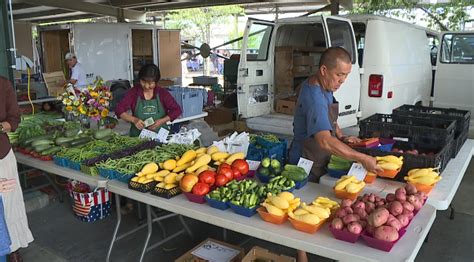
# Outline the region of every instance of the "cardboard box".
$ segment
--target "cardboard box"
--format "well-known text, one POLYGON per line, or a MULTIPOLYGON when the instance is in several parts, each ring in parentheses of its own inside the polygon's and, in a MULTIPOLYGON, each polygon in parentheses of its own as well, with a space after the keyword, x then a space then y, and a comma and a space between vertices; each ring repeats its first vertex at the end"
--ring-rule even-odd
MULTIPOLYGON (((218 251, 223 249, 222 246, 229 248, 226 252, 229 254, 235 253, 236 255, 229 261, 234 262, 238 262, 242 261, 245 253, 243 248, 210 238, 208 238, 202 242, 194 248, 175 260, 175 262, 205 262, 210 260, 197 256, 196 253, 205 254, 201 251, 205 251, 206 255, 213 254, 213 251, 217 252, 216 255, 223 255, 222 251, 220 252, 218 251)), ((217 257, 211 257, 208 259, 212 259, 216 261, 223 261, 217 257)))
POLYGON ((220 125, 230 123, 233 121, 234 117, 234 110, 232 109, 227 108, 223 107, 219 107, 208 111, 208 115, 203 119, 210 125, 220 125))
POLYGON ((294 74, 297 75, 310 75, 311 73, 311 68, 313 67, 309 66, 294 66, 293 71, 294 74))
POLYGON ((240 133, 241 132, 247 132, 252 131, 247 127, 246 122, 245 120, 237 120, 239 121, 234 121, 234 130, 240 133))
POLYGON ((64 86, 64 84, 66 80, 62 71, 56 71, 58 72, 47 73, 43 73, 43 78, 50 96, 57 96, 61 94, 65 91, 64 86))
POLYGON ((176 83, 172 80, 165 79, 161 79, 158 81, 158 85, 162 87, 168 87, 173 85, 176 83))
POLYGON ((249 251, 243 259, 242 262, 253 262, 258 260, 260 262, 296 262, 295 258, 283 255, 278 255, 260 247, 256 246, 249 251))
POLYGON ((297 98, 294 96, 292 97, 291 97, 283 99, 278 99, 276 102, 276 112, 291 115, 293 115, 295 111, 297 98))
POLYGON ((311 66, 315 65, 315 58, 312 56, 294 56, 293 59, 293 64, 296 66, 311 66))

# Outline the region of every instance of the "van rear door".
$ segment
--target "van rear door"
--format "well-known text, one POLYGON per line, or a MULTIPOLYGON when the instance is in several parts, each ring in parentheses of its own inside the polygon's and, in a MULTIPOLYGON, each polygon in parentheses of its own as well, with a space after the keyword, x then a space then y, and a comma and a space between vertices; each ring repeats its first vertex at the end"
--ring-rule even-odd
POLYGON ((323 16, 323 23, 325 28, 326 38, 329 46, 334 47, 339 46, 344 48, 351 54, 352 62, 352 70, 339 90, 334 93, 335 98, 339 103, 339 114, 338 123, 341 128, 357 125, 357 113, 359 109, 360 93, 360 75, 358 62, 355 36, 351 21, 349 19, 332 16, 323 16))
MULTIPOLYGON (((472 116, 474 113, 474 32, 445 32, 442 36, 439 50, 437 66, 435 76, 434 99, 434 105, 439 107, 456 108, 466 110, 470 110, 472 116)), ((471 116, 471 125, 473 124, 474 118, 471 116)))
POLYGON ((244 33, 243 42, 238 71, 237 89, 238 107, 240 117, 247 118, 271 113, 273 106, 274 95, 273 88, 273 52, 270 52, 270 45, 275 26, 273 22, 253 19, 248 19, 244 33))

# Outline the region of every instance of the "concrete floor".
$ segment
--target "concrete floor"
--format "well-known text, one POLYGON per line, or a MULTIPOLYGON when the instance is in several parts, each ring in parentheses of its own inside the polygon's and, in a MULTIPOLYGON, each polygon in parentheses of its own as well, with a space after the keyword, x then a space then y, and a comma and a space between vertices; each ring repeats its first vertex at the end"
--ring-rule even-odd
MULTIPOLYGON (((47 207, 28 213, 29 221, 35 240, 28 248, 21 250, 25 261, 45 262, 78 261, 104 261, 116 220, 115 214, 104 220, 89 224, 81 222, 73 216, 70 206, 70 200, 66 198, 64 203, 53 200, 47 207)), ((430 233, 428 241, 422 247, 415 261, 474 261, 474 243, 472 239, 474 235, 474 203, 470 194, 474 191, 474 162, 472 160, 453 202, 456 211, 454 220, 449 219, 450 211, 438 211, 436 220, 430 233)), ((196 237, 192 239, 185 235, 167 243, 163 249, 157 248, 146 255, 145 261, 172 261, 208 237, 222 239, 222 230, 214 226, 188 218, 186 219, 196 237)), ((138 261, 145 236, 145 230, 142 231, 119 242, 114 248, 111 261, 138 261)), ((256 239, 252 239, 242 245, 247 251, 255 245, 261 246, 277 253, 295 256, 295 251, 285 247, 256 239)), ((243 242, 248 239, 246 236, 230 231, 228 242, 236 244, 243 242)), ((136 214, 131 214, 124 217, 124 227, 131 228, 138 223, 136 214)), ((170 233, 180 227, 175 218, 165 221, 165 226, 170 233)), ((160 239, 161 234, 159 228, 155 225, 151 243, 160 239)), ((310 261, 332 261, 311 254, 310 261)))

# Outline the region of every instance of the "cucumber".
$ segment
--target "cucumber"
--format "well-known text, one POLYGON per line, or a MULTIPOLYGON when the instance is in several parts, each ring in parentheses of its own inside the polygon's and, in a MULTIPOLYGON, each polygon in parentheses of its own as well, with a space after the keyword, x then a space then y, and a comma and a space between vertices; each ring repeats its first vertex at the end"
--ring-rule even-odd
POLYGON ((65 131, 64 135, 67 137, 74 137, 78 134, 79 130, 80 129, 69 129, 65 131))
POLYGON ((53 146, 50 144, 44 144, 42 145, 34 146, 34 151, 38 153, 40 153, 51 148, 53 146))
POLYGON ((94 132, 94 138, 99 139, 101 139, 108 136, 113 134, 113 131, 111 129, 107 129, 107 128, 105 129, 101 129, 94 132))
POLYGON ((55 134, 46 134, 48 135, 43 135, 30 138, 24 141, 23 144, 27 146, 31 144, 33 142, 37 140, 47 139, 51 139, 54 135, 55 134))
POLYGON ((81 137, 83 138, 79 138, 72 141, 68 143, 68 146, 71 147, 75 147, 80 146, 92 141, 93 139, 90 137, 81 137))
POLYGON ((44 156, 53 155, 57 153, 62 150, 62 148, 58 146, 53 146, 55 147, 50 147, 50 148, 41 152, 40 154, 44 156))
POLYGON ((36 147, 42 145, 49 145, 54 144, 54 142, 50 140, 46 139, 42 139, 40 140, 36 140, 31 143, 31 146, 36 147))
POLYGON ((288 179, 290 179, 294 181, 303 181, 307 176, 305 172, 304 173, 304 169, 303 172, 302 172, 294 170, 285 170, 280 174, 284 177, 288 179))
POLYGON ((59 137, 55 139, 55 144, 59 146, 72 141, 78 138, 75 137, 59 137))

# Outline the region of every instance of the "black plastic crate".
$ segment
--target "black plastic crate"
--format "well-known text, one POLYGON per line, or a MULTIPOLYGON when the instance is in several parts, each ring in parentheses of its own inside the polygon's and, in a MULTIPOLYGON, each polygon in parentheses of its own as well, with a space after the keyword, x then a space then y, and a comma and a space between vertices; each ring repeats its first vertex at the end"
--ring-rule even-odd
POLYGON ((403 165, 401 170, 394 179, 405 183, 404 178, 411 169, 420 168, 439 167, 440 173, 444 170, 451 158, 453 146, 453 143, 449 143, 443 147, 428 147, 424 145, 399 141, 396 141, 392 149, 402 149, 404 153, 382 151, 375 148, 353 148, 362 153, 374 156, 387 156, 385 155, 403 156, 403 165), (419 154, 417 155, 411 153, 407 153, 404 151, 417 149, 419 154))
POLYGON ((450 108, 446 108, 430 107, 407 105, 403 105, 393 110, 393 115, 398 115, 420 117, 426 117, 447 120, 456 120, 456 135, 459 135, 467 130, 467 133, 469 130, 470 120, 471 116, 471 112, 466 110, 461 110, 450 108))
POLYGON ((454 158, 460 150, 464 144, 468 137, 468 129, 464 132, 463 132, 456 137, 455 138, 453 145, 452 156, 454 158))
POLYGON ((434 119, 418 117, 384 114, 375 114, 359 122, 360 129, 359 136, 362 138, 376 137, 389 138, 396 138, 405 139, 409 142, 430 146, 442 146, 452 142, 454 139, 456 121, 439 119, 434 119))

